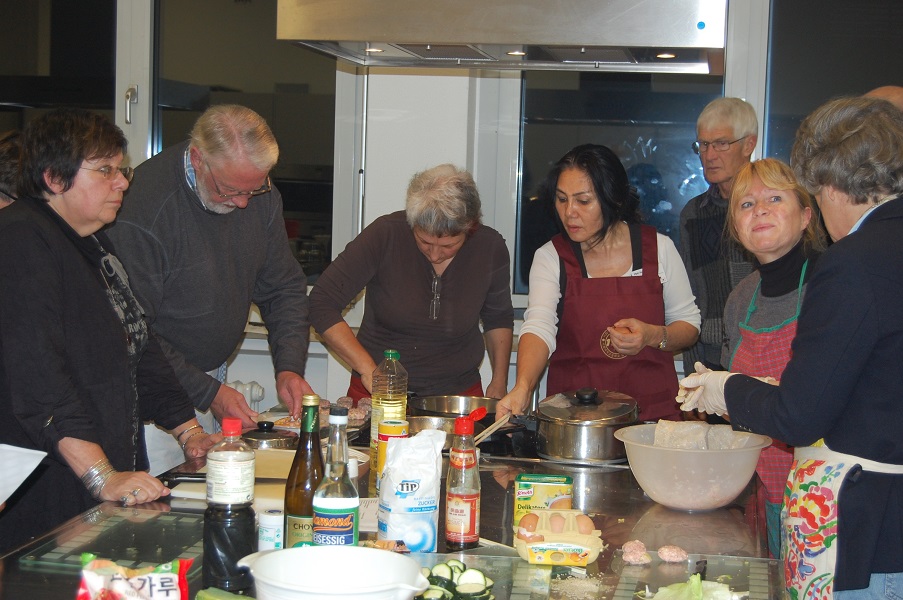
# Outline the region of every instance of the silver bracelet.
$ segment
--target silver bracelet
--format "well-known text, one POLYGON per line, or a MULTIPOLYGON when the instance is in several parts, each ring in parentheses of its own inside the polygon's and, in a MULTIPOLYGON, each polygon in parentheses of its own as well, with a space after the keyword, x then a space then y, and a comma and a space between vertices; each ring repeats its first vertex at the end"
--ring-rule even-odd
POLYGON ((188 436, 185 440, 185 441, 180 444, 182 452, 183 451, 184 452, 187 445, 191 438, 196 437, 194 436, 206 434, 206 432, 202 431, 199 432, 196 432, 188 436))
POLYGON ((176 436, 177 442, 180 442, 183 435, 195 429, 202 429, 201 425, 197 424, 199 425, 194 425, 187 428, 182 431, 176 436))
POLYGON ((92 497, 99 500, 103 488, 109 479, 117 472, 106 457, 95 462, 80 478, 92 497))

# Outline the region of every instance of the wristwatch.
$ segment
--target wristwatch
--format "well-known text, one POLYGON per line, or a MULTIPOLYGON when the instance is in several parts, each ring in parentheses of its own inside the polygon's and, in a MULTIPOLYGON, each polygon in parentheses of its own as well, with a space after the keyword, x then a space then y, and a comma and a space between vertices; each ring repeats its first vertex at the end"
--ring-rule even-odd
POLYGON ((662 339, 658 345, 659 350, 665 350, 665 349, 667 345, 667 328, 664 326, 662 327, 663 331, 663 335, 662 339))

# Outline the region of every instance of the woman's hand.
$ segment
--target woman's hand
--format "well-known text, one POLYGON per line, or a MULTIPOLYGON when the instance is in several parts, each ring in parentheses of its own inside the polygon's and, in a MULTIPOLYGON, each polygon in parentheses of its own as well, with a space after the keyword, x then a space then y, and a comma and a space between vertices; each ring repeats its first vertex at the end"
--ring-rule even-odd
POLYGON ((114 473, 107 481, 100 494, 100 500, 119 502, 124 506, 132 506, 154 501, 164 496, 168 496, 171 492, 160 480, 146 472, 140 471, 134 472, 128 471, 114 473))
POLYGON ((184 447, 183 452, 187 461, 204 457, 212 446, 223 439, 222 433, 209 434, 203 433, 199 435, 191 435, 184 447))
POLYGON ((651 345, 657 347, 661 339, 661 327, 652 326, 634 318, 620 319, 607 329, 610 335, 612 349, 622 354, 630 356, 636 355, 645 347, 651 345))
POLYGON ((496 422, 508 414, 516 415, 523 413, 529 403, 529 392, 515 386, 512 390, 499 401, 496 408, 496 422))

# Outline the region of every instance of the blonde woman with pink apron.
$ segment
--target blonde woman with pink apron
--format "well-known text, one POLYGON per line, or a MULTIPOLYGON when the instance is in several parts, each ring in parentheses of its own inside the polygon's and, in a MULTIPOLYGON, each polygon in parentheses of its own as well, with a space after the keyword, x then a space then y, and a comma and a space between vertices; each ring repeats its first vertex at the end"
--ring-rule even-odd
POLYGON ((801 123, 791 156, 796 177, 816 199, 829 236, 836 242, 822 254, 807 284, 791 358, 777 387, 742 374, 714 371, 689 376, 680 382, 686 390, 682 407, 729 415, 734 428, 779 438, 796 447, 783 513, 786 590, 791 599, 836 597, 840 600, 903 598, 903 375, 903 269, 899 268, 903 250, 903 113, 885 101, 862 97, 833 99, 813 112, 801 123))

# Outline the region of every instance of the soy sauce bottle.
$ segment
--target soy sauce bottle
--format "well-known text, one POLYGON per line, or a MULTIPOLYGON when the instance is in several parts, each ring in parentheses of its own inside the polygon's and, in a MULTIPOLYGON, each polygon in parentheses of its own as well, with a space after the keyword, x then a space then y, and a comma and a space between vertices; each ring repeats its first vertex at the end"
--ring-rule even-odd
POLYGON ((237 566, 238 560, 257 551, 257 536, 254 511, 252 507, 254 497, 255 465, 254 450, 241 439, 241 421, 236 418, 225 418, 222 423, 224 439, 209 450, 207 456, 207 508, 204 515, 203 542, 203 582, 205 587, 214 587, 231 592, 250 591, 253 587, 253 578, 247 568, 237 566))
POLYGON ((467 549, 476 548, 479 544, 480 502, 481 496, 479 471, 473 437, 474 421, 467 417, 459 417, 455 419, 454 435, 449 455, 449 469, 446 482, 446 551, 451 552, 467 549))

